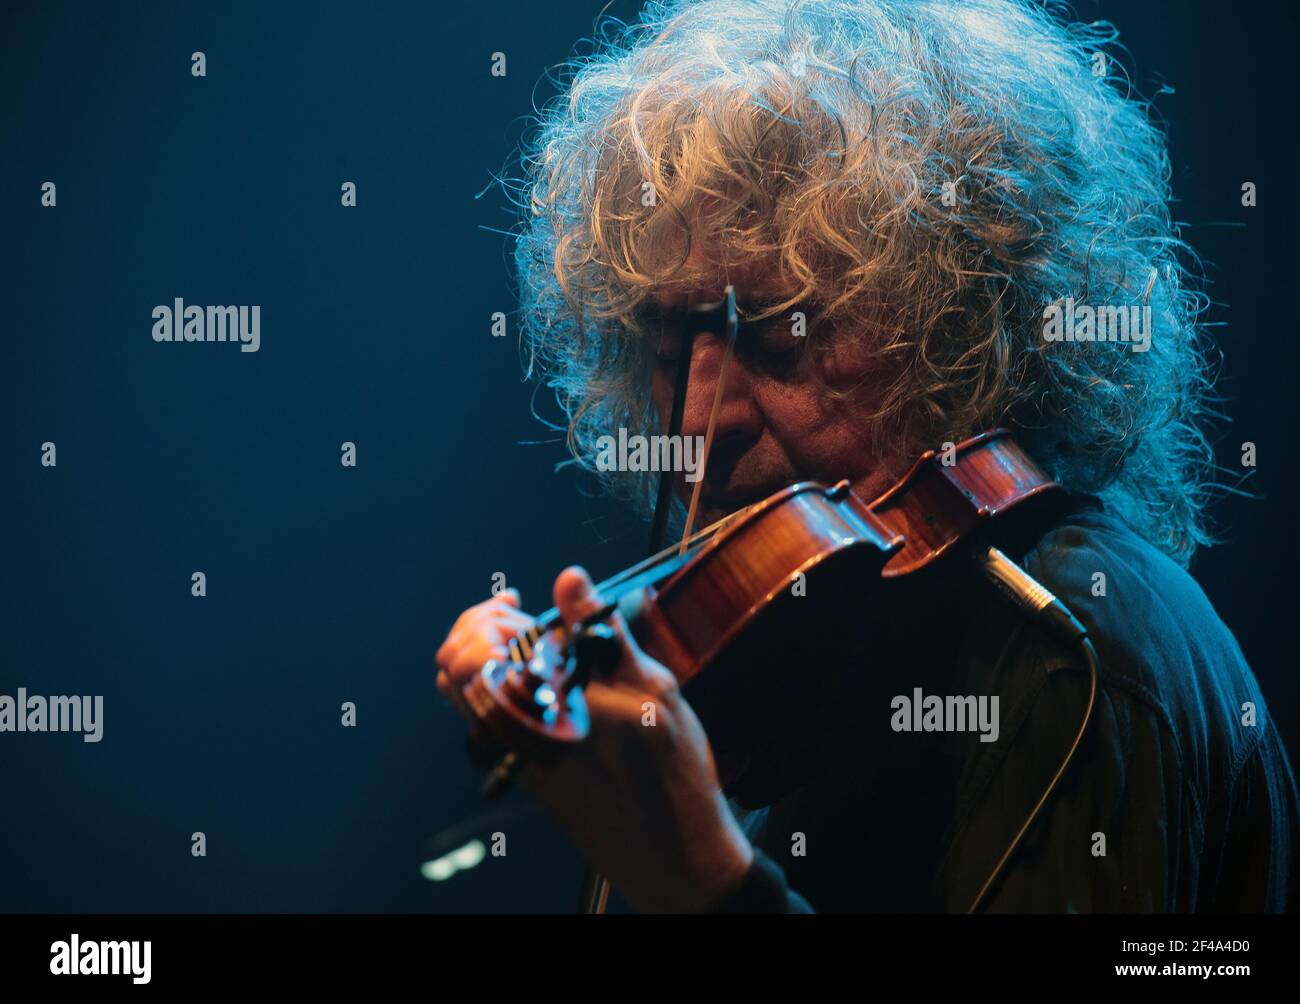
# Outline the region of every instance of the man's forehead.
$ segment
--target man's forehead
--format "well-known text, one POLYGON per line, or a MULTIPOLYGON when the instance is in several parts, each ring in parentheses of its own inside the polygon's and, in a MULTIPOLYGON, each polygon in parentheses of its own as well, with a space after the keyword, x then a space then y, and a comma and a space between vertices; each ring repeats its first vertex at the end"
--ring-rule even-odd
POLYGON ((714 269, 687 282, 668 284, 651 290, 651 298, 663 309, 677 311, 704 304, 715 303, 724 299, 727 285, 734 285, 738 304, 765 302, 784 299, 790 292, 789 286, 782 282, 774 264, 751 264, 714 269))

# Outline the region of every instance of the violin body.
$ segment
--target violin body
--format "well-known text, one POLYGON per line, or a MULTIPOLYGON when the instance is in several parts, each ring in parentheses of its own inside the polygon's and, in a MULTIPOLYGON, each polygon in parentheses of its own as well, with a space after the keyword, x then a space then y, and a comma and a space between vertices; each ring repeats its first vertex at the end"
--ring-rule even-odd
POLYGON ((701 548, 697 556, 658 587, 651 586, 619 604, 638 642, 646 652, 671 670, 684 687, 753 627, 757 617, 775 615, 778 605, 807 599, 809 579, 814 582, 813 595, 832 564, 851 563, 856 573, 868 580, 880 575, 888 560, 904 547, 904 539, 890 530, 843 482, 829 489, 817 483, 801 482, 776 493, 701 548))
MULTIPOLYGON (((1002 429, 969 439, 944 454, 932 450, 921 456, 902 480, 873 503, 862 501, 844 481, 830 489, 815 483, 796 483, 743 512, 686 554, 649 561, 599 587, 612 609, 620 609, 640 647, 674 673, 719 754, 753 741, 767 710, 792 696, 779 686, 779 671, 759 672, 753 667, 797 659, 800 638, 810 631, 862 627, 870 587, 916 572, 977 541, 996 518, 1033 500, 1060 490, 1002 429)), ((465 695, 478 723, 477 738, 527 761, 546 763, 587 734, 588 721, 581 686, 594 671, 577 656, 583 648, 550 611, 511 645, 511 660, 490 663, 466 685, 465 695)))

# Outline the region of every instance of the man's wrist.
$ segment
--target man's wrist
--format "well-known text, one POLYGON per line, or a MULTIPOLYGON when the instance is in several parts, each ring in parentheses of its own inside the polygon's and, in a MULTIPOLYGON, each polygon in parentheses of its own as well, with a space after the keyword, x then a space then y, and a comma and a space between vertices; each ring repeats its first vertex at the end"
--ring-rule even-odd
POLYGON ((725 901, 743 884, 755 857, 755 850, 732 820, 728 820, 725 836, 714 851, 701 862, 697 873, 700 877, 694 882, 689 909, 695 912, 711 912, 717 903, 725 901))
POLYGON ((789 891, 784 872, 772 859, 755 848, 752 852, 750 864, 740 882, 736 884, 722 897, 714 902, 709 911, 715 913, 790 913, 789 891))

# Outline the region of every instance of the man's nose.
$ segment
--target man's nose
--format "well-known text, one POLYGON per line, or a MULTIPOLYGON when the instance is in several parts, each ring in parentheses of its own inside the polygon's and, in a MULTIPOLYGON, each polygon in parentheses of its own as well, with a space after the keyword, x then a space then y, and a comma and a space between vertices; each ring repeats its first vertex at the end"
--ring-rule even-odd
POLYGON ((686 399, 683 411, 681 433, 685 436, 705 436, 717 393, 719 380, 723 379, 723 389, 715 425, 713 449, 742 447, 761 433, 761 415, 754 399, 751 375, 741 361, 734 353, 724 366, 726 347, 725 341, 713 333, 701 333, 694 337, 686 399))

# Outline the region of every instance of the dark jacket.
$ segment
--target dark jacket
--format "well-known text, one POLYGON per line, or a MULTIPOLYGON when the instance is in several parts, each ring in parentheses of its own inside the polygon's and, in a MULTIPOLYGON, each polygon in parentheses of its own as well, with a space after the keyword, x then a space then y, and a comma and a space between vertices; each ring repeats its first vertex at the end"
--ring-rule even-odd
MULTIPOLYGON (((1074 512, 1014 550, 1019 561, 1084 622, 1100 656, 1099 686, 1091 721, 1074 762, 985 902, 989 911, 1118 912, 1263 912, 1296 909, 1299 812, 1294 774, 1261 692, 1233 636, 1187 573, 1096 505, 1074 512)), ((1045 788, 1080 728, 1090 681, 1080 654, 1050 638, 1011 607, 964 563, 872 599, 869 638, 832 673, 818 669, 818 724, 800 744, 802 788, 743 821, 760 856, 745 885, 723 908, 845 911, 965 911, 1045 788), (982 743, 978 732, 898 731, 898 698, 917 694, 998 697, 998 739, 982 743)))

